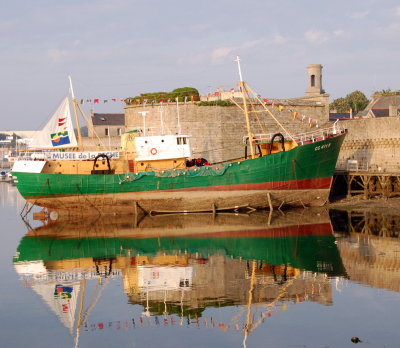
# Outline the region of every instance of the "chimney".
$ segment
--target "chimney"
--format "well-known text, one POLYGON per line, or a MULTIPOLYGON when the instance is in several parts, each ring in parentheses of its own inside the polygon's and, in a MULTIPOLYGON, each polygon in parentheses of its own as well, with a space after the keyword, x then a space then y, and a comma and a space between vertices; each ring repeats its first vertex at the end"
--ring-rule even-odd
POLYGON ((396 98, 394 97, 391 102, 389 106, 389 117, 393 117, 397 116, 397 111, 398 107, 397 105, 396 98))

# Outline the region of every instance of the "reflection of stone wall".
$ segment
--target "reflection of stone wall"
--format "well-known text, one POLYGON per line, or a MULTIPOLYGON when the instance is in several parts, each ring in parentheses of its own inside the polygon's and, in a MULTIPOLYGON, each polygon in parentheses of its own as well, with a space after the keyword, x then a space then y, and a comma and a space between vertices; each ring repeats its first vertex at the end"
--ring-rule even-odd
POLYGON ((393 291, 400 292, 400 240, 391 238, 376 237, 369 235, 367 236, 359 234, 351 234, 351 237, 343 237, 338 239, 338 248, 348 275, 352 281, 373 287, 388 289, 393 291))
MULTIPOLYGON (((227 258, 223 255, 212 255, 203 265, 194 259, 189 259, 189 265, 193 267, 193 285, 191 289, 183 292, 183 304, 192 308, 202 308, 217 302, 222 305, 227 304, 244 305, 248 303, 250 284, 251 262, 227 258)), ((276 281, 266 265, 257 265, 256 279, 253 294, 253 304, 257 303, 266 305, 277 300, 281 302, 311 301, 326 305, 332 304, 332 297, 331 280, 321 274, 303 272, 289 267, 287 281, 283 281, 282 267, 276 271, 276 281)), ((165 298, 168 303, 180 304, 182 292, 178 290, 165 292, 162 290, 149 292, 149 300, 153 302, 163 302, 165 298)), ((143 303, 145 293, 127 292, 131 303, 143 303)), ((126 286, 125 290, 131 289, 138 288, 126 286)))

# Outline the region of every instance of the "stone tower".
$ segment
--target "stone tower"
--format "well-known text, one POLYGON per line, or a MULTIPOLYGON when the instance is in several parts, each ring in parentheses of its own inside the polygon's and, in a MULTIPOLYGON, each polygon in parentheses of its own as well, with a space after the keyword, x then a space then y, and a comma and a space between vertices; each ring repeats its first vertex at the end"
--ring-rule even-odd
POLYGON ((306 95, 311 97, 313 96, 317 96, 325 93, 325 92, 322 87, 322 65, 320 64, 311 64, 307 66, 308 74, 308 87, 306 91, 306 95))

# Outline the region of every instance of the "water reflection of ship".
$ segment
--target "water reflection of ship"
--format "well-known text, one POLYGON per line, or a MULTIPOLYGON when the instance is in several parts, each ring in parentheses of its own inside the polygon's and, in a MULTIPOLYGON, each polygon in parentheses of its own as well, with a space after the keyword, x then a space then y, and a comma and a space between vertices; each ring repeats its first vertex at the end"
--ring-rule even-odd
MULTIPOLYGON (((287 302, 314 301, 327 305, 332 303, 330 276, 344 276, 345 272, 336 246, 329 218, 326 212, 320 211, 307 214, 293 211, 283 216, 279 213, 270 219, 263 213, 244 215, 172 215, 147 217, 135 225, 131 217, 92 221, 52 223, 29 231, 21 241, 14 260, 16 269, 26 285, 30 286, 45 298, 44 292, 38 291, 38 284, 46 284, 54 289, 71 286, 83 279, 123 277, 124 287, 130 303, 144 305, 143 314, 156 316, 175 315, 188 318, 200 318, 207 307, 241 305, 246 309, 251 295, 252 302, 265 306, 266 311, 277 305, 287 302)), ((74 323, 72 319, 67 322, 64 315, 52 303, 57 299, 48 291, 46 301, 67 327, 72 330, 74 323)), ((68 318, 74 318, 77 299, 71 297, 68 318)), ((77 326, 83 325, 87 319, 80 309, 77 326)))

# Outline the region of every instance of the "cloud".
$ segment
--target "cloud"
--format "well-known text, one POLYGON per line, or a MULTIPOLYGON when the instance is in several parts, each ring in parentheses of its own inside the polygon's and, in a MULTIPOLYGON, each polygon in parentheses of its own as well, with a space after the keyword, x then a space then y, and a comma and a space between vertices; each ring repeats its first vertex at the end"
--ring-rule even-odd
POLYGON ((215 63, 219 61, 221 59, 227 56, 231 55, 231 53, 237 48, 233 47, 220 47, 216 49, 211 53, 212 62, 215 63))
POLYGON ((50 59, 52 63, 58 63, 62 61, 64 57, 65 57, 68 55, 68 51, 64 50, 54 49, 49 49, 47 52, 48 56, 50 59))
POLYGON ((361 19, 366 17, 367 15, 368 17, 369 11, 364 11, 362 12, 356 12, 351 15, 350 14, 350 18, 355 19, 361 19))
POLYGON ((246 41, 240 45, 236 46, 222 46, 218 48, 213 50, 211 54, 211 60, 213 64, 215 64, 219 62, 225 58, 226 57, 233 57, 233 52, 236 52, 238 55, 240 51, 244 49, 246 50, 250 48, 258 45, 264 41, 261 39, 257 39, 259 40, 246 41))
POLYGON ((333 33, 334 36, 338 37, 342 37, 346 35, 345 31, 343 30, 342 30, 338 29, 340 30, 335 30, 333 33))
POLYGON ((304 36, 306 40, 312 43, 321 44, 329 40, 329 34, 323 31, 315 30, 309 30, 305 32, 304 36))
POLYGON ((288 38, 283 36, 279 34, 276 34, 273 39, 273 43, 279 44, 283 44, 287 43, 289 39, 288 38))

